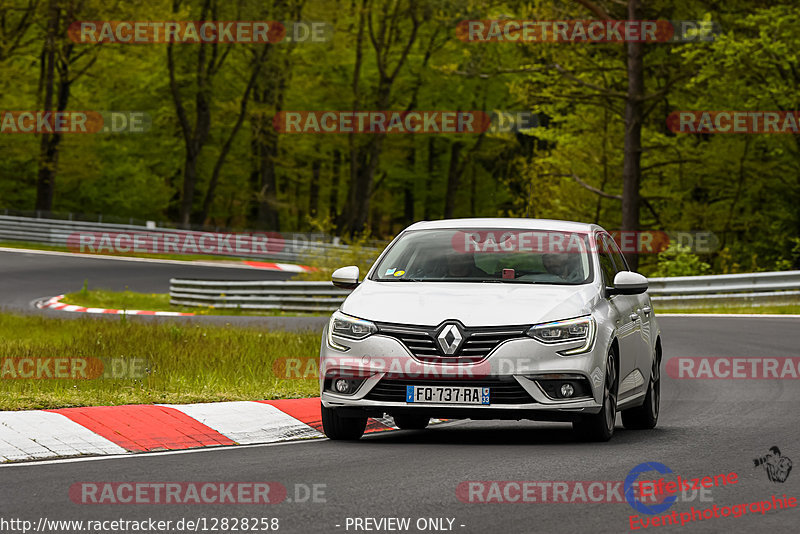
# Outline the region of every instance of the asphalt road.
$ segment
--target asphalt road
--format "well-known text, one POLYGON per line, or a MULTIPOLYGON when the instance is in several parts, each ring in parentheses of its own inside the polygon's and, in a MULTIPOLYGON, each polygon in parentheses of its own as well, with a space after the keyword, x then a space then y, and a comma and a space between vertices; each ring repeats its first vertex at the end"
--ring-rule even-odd
MULTIPOLYGON (((652 431, 625 431, 618 422, 616 434, 608 444, 576 443, 567 424, 516 422, 454 422, 420 431, 402 431, 370 435, 353 444, 323 440, 264 446, 223 448, 176 454, 144 454, 131 457, 8 466, 0 467, 0 532, 13 532, 3 519, 52 520, 172 520, 206 518, 210 527, 214 519, 236 517, 279 518, 280 532, 394 532, 387 529, 347 529, 348 518, 410 518, 412 527, 404 532, 420 532, 414 523, 421 518, 452 518, 452 531, 468 533, 569 533, 630 531, 629 516, 637 513, 626 503, 461 503, 455 491, 464 481, 622 481, 631 469, 643 462, 660 462, 688 479, 737 472, 738 483, 679 501, 667 512, 689 512, 694 508, 720 507, 771 499, 772 495, 800 497, 800 473, 791 473, 785 483, 769 482, 765 470, 753 466, 753 460, 777 445, 785 456, 800 462, 800 383, 796 380, 676 380, 663 373, 660 425, 652 431), (271 505, 80 505, 69 500, 70 485, 85 481, 152 482, 201 481, 272 481, 287 486, 291 500, 271 505), (297 502, 294 488, 324 484, 324 494, 314 502, 297 502)), ((798 356, 800 321, 790 318, 699 318, 663 317, 664 361, 681 356, 743 356, 752 358, 798 356)), ((15 282, 3 275, 2 296, 20 299, 26 290, 43 296, 77 288, 86 276, 94 284, 113 283, 111 273, 81 274, 82 265, 60 264, 57 273, 44 264, 13 259, 15 282), (62 287, 49 277, 75 281, 73 287, 62 287), (27 277, 34 276, 44 285, 38 286, 27 277)), ((683 526, 650 526, 648 532, 798 532, 798 508, 690 522, 683 526)), ((134 266, 129 284, 132 289, 165 287, 156 278, 176 272, 134 266)), ((9 271, 3 254, 3 273, 9 271)))
MULTIPOLYGON (((47 254, 21 250, 16 252, 0 251, 0 307, 7 310, 26 313, 34 312, 62 318, 77 318, 88 315, 46 309, 34 310, 32 302, 44 298, 80 290, 86 280, 90 289, 128 290, 145 293, 168 293, 170 278, 191 278, 217 280, 286 280, 293 274, 244 266, 240 267, 197 265, 186 262, 133 261, 129 259, 105 259, 85 255, 47 254)), ((234 320, 238 323, 280 329, 320 328, 325 319, 314 317, 302 317, 206 316, 169 318, 148 316, 130 316, 134 320, 153 321, 176 320, 190 322, 203 322, 222 323, 234 320)), ((100 315, 92 318, 111 320, 116 318, 100 315)))

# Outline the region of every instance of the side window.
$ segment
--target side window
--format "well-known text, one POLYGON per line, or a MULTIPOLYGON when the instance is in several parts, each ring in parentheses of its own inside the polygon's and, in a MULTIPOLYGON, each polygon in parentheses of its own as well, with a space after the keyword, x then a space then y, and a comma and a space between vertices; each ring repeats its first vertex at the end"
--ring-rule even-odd
POLYGON ((607 242, 605 238, 602 234, 595 234, 597 246, 598 257, 604 281, 606 287, 613 287, 613 283, 614 277, 617 271, 607 242))
POLYGON ((610 236, 603 236, 608 242, 608 249, 615 263, 617 272, 624 271, 629 271, 628 265, 623 256, 617 245, 610 236))

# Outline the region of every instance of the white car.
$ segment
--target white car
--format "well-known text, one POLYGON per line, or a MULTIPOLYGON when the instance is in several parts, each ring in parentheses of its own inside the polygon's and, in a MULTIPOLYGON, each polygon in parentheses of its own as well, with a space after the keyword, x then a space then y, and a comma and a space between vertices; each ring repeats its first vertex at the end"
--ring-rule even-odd
POLYGON ((613 435, 617 410, 626 428, 648 429, 656 426, 659 410, 661 346, 660 331, 647 293, 647 278, 630 270, 616 243, 602 227, 592 224, 549 220, 500 218, 446 220, 415 223, 396 236, 362 280, 357 266, 342 267, 333 273, 334 285, 354 289, 325 327, 320 352, 321 415, 325 434, 331 439, 353 440, 362 437, 368 417, 392 416, 400 429, 423 429, 432 418, 463 419, 525 419, 570 422, 583 439, 606 441, 613 435))

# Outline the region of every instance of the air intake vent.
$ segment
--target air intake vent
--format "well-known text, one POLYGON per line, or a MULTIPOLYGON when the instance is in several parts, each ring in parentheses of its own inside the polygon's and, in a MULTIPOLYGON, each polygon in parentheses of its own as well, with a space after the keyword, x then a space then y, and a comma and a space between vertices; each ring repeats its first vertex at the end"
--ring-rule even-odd
POLYGON ((418 360, 429 363, 476 363, 481 361, 500 345, 506 341, 525 337, 529 326, 488 327, 478 327, 466 328, 459 325, 463 341, 454 354, 445 355, 435 337, 448 323, 435 327, 408 326, 385 323, 377 323, 378 333, 398 339, 413 355, 418 360))

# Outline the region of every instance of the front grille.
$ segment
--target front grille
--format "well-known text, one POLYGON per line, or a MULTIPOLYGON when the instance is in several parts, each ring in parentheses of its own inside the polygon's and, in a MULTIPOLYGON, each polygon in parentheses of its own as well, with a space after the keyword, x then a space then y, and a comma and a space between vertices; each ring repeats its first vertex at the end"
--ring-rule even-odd
POLYGON ((445 355, 436 341, 436 337, 446 324, 435 327, 409 326, 384 323, 376 323, 379 333, 399 340, 412 354, 418 360, 429 363, 476 363, 484 359, 498 346, 508 340, 526 337, 525 333, 530 326, 478 327, 467 328, 459 325, 463 338, 463 342, 457 351, 451 355, 445 355))
POLYGON ((498 379, 474 380, 447 380, 391 379, 383 378, 364 398, 368 400, 391 402, 406 402, 406 385, 452 386, 456 387, 465 386, 490 387, 490 404, 522 404, 536 402, 514 378, 502 380, 498 379))

